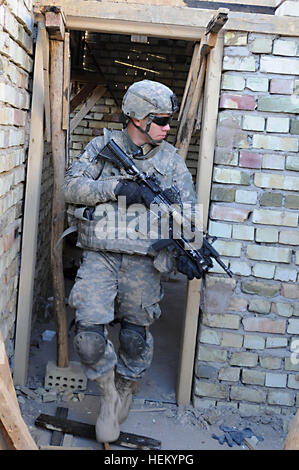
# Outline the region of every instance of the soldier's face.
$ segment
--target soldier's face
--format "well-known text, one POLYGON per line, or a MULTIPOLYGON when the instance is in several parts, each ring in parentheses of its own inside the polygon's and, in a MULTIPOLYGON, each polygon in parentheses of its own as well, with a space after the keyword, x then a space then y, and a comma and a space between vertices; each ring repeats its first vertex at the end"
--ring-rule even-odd
MULTIPOLYGON (((165 139, 170 129, 170 127, 169 123, 167 123, 163 125, 156 124, 155 122, 152 122, 149 130, 148 133, 151 138, 152 139, 156 141, 161 141, 165 139)), ((140 127, 144 130, 146 129, 147 121, 147 117, 140 121, 140 127)), ((159 118, 164 118, 171 117, 167 114, 157 114, 156 116, 159 118)))

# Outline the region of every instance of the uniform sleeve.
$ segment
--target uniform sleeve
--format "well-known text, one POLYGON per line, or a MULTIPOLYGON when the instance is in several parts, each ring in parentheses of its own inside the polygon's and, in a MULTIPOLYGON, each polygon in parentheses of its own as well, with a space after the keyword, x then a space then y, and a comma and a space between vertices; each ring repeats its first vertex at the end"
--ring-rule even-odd
POLYGON ((197 200, 197 196, 195 190, 191 174, 188 169, 183 159, 177 153, 174 168, 173 183, 177 188, 179 190, 182 203, 196 204, 197 200))
POLYGON ((118 177, 99 178, 103 169, 104 164, 102 160, 96 158, 99 152, 104 145, 103 139, 100 137, 92 140, 85 148, 79 159, 74 162, 69 168, 66 173, 64 181, 64 195, 66 203, 82 205, 93 206, 99 203, 116 200, 114 190, 118 183, 118 177))

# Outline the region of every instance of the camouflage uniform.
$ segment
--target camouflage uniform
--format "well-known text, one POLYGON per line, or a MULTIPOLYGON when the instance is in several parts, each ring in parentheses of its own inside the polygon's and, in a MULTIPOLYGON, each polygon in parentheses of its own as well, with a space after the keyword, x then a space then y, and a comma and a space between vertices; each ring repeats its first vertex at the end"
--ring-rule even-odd
POLYGON ((150 249, 154 240, 140 237, 134 240, 128 237, 111 239, 99 237, 97 230, 99 219, 96 215, 107 202, 116 210, 118 206, 114 191, 121 178, 128 179, 128 175, 123 175, 110 163, 97 158, 100 151, 111 138, 127 153, 142 171, 158 176, 163 189, 174 185, 178 188, 182 202, 193 203, 197 200, 191 176, 184 162, 174 147, 165 141, 158 146, 153 147, 147 144, 141 147, 143 155, 134 157, 136 150, 141 150, 131 140, 126 130, 109 132, 105 130, 103 136, 97 137, 88 144, 78 160, 74 162, 66 173, 64 189, 66 203, 71 205, 70 214, 75 217, 78 228, 78 246, 83 249, 83 261, 77 275, 69 300, 70 305, 76 310, 76 320, 86 325, 106 325, 116 318, 145 327, 145 349, 138 358, 128 357, 120 347, 117 357, 112 343, 108 340, 106 326, 105 331, 106 345, 104 354, 98 362, 84 367, 89 380, 101 376, 115 366, 119 374, 131 380, 139 380, 151 363, 153 352, 153 338, 148 328, 161 314, 159 303, 163 295, 160 280, 161 272, 169 272, 173 268, 172 256, 166 248, 157 254, 150 249), (85 208, 96 208, 90 221, 86 218, 85 208))

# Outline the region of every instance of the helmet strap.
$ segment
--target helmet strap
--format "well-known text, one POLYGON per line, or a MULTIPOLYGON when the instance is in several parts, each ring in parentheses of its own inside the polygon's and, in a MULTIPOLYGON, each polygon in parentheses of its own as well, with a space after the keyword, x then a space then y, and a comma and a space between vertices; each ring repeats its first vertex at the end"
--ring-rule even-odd
POLYGON ((139 130, 141 132, 146 135, 147 138, 152 145, 159 145, 164 140, 156 140, 152 139, 148 133, 150 129, 154 115, 153 114, 149 114, 148 117, 146 128, 145 130, 142 129, 134 123, 134 122, 131 118, 131 121, 135 128, 139 130))

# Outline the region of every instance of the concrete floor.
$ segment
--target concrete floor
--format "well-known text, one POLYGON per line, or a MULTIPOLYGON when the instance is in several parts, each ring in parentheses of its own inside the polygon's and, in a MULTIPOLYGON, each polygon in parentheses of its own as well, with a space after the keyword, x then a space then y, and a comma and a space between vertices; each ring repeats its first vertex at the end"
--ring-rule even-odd
MULTIPOLYGON (((223 434, 218 425, 235 426, 240 429, 250 426, 255 433, 264 437, 264 441, 258 443, 258 449, 278 450, 282 447, 286 434, 279 419, 266 417, 258 420, 245 420, 230 410, 218 412, 212 409, 195 410, 192 406, 178 407, 175 399, 181 330, 184 309, 186 281, 182 276, 163 283, 165 295, 161 303, 162 315, 151 329, 155 339, 155 350, 152 365, 143 379, 133 400, 132 409, 127 420, 121 426, 121 431, 133 433, 153 438, 161 441, 161 450, 248 450, 247 446, 230 448, 226 444, 222 446, 212 436, 213 432, 217 435, 223 434)), ((74 396, 68 399, 60 395, 52 402, 44 402, 40 400, 34 400, 19 392, 19 398, 22 415, 39 447, 49 445, 52 432, 34 426, 35 419, 42 413, 54 415, 58 406, 68 407, 68 418, 91 424, 95 423, 99 409, 97 391, 94 383, 88 381, 87 389, 84 393, 84 398, 81 402, 74 396)), ((55 323, 51 314, 36 322, 32 332, 28 380, 27 386, 38 392, 43 385, 48 361, 56 361, 56 340, 42 341, 42 333, 46 330, 55 330, 55 323)), ((72 447, 103 449, 102 445, 97 442, 73 436, 68 436, 72 447)), ((69 361, 79 361, 72 347, 72 333, 69 342, 69 361)), ((118 329, 117 325, 109 330, 112 338, 117 344, 118 329)), ((73 318, 74 312, 68 307, 68 322, 73 318)), ((129 450, 111 444, 111 450, 129 450)), ((66 280, 67 293, 73 283, 66 280)))

